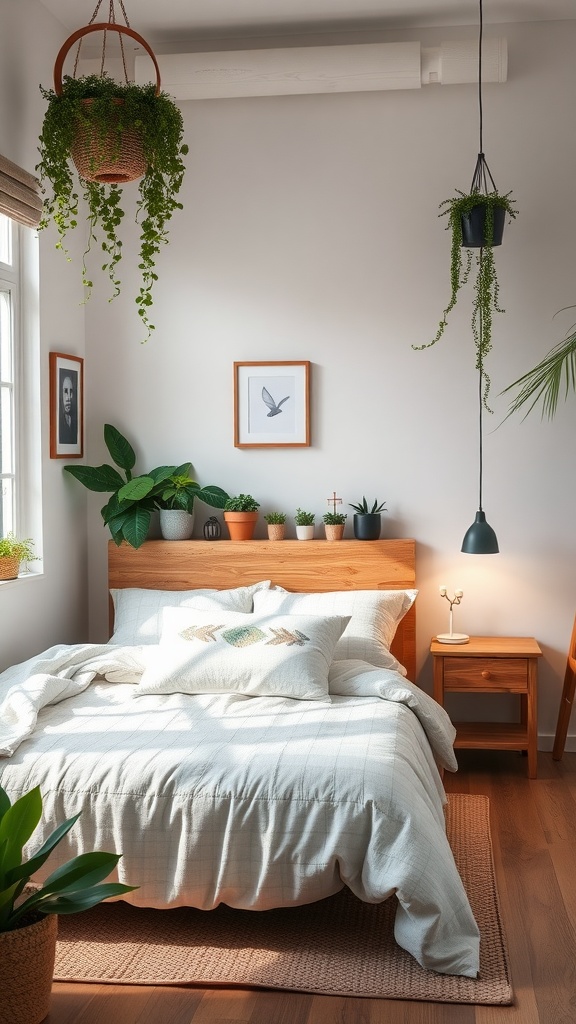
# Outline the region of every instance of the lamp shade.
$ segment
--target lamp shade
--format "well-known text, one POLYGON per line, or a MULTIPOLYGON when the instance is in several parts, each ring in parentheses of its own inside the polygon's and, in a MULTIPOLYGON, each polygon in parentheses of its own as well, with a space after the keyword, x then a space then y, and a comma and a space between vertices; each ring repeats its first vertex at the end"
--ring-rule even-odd
POLYGON ((474 523, 468 529, 464 537, 461 549, 462 552, 472 554, 491 554, 499 552, 498 542, 495 532, 486 521, 484 512, 481 509, 477 511, 474 523))

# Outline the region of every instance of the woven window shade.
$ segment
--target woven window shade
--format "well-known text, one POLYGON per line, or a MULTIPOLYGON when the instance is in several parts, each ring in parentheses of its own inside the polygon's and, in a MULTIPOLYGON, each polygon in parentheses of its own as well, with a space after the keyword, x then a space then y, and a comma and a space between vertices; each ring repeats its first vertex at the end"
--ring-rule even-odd
POLYGON ((37 227, 41 219, 43 203, 40 193, 40 186, 38 180, 32 175, 0 154, 0 212, 28 227, 37 227))

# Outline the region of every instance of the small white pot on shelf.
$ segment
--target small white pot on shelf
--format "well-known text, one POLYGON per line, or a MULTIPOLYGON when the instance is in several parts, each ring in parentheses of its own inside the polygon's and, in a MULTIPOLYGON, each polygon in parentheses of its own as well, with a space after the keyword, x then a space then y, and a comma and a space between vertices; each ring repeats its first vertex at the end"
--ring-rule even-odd
POLYGON ((310 525, 300 525, 296 524, 296 531, 297 539, 302 540, 312 540, 314 536, 314 524, 310 525))

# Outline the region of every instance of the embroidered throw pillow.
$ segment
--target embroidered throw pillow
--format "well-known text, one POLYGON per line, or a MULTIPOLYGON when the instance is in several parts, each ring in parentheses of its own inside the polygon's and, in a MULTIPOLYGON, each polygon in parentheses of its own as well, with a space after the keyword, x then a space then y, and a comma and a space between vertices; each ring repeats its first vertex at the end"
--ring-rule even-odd
POLYGON ((215 610, 207 611, 167 608, 163 614, 163 628, 159 646, 150 652, 145 670, 136 691, 137 695, 180 692, 193 694, 236 692, 253 696, 280 696, 311 700, 323 698, 328 694, 328 674, 335 647, 347 623, 346 616, 253 615, 215 610))

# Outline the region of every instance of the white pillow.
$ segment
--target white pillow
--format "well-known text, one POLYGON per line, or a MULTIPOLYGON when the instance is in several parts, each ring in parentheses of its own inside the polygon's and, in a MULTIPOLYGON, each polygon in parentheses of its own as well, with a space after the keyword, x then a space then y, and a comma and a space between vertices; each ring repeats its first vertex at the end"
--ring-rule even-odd
POLYGON ((253 696, 280 696, 311 700, 320 699, 328 695, 328 674, 335 647, 348 621, 346 617, 271 615, 258 616, 233 612, 209 611, 181 608, 166 608, 163 614, 163 628, 160 643, 147 657, 147 665, 135 694, 184 693, 223 693, 236 692, 253 696))
POLYGON ((338 591, 312 594, 294 593, 273 589, 254 594, 254 613, 259 614, 295 614, 338 615, 349 616, 350 620, 336 648, 334 660, 358 659, 369 663, 376 667, 393 670, 406 676, 406 670, 391 653, 389 649, 399 623, 416 599, 418 590, 366 591, 338 591))
POLYGON ((219 608, 248 613, 253 611, 253 595, 261 589, 268 589, 271 581, 263 581, 253 585, 226 590, 203 589, 179 591, 152 590, 131 588, 110 590, 114 605, 114 633, 109 643, 127 646, 154 644, 159 643, 162 627, 162 612, 165 607, 192 607, 204 609, 219 608))

